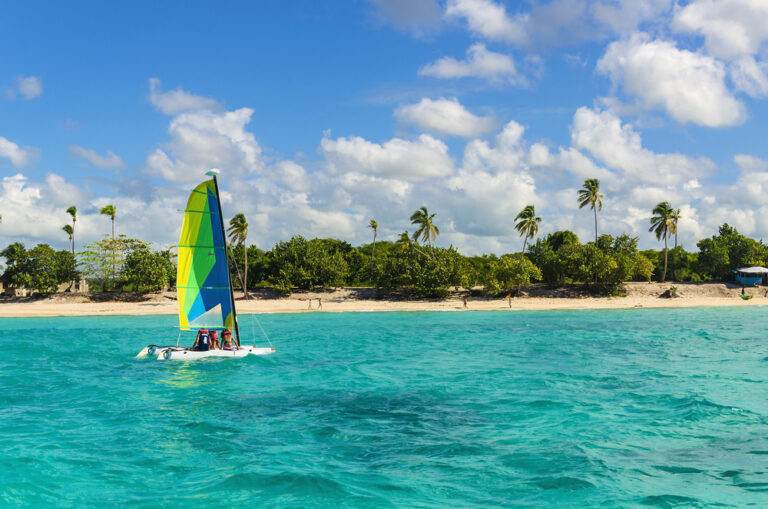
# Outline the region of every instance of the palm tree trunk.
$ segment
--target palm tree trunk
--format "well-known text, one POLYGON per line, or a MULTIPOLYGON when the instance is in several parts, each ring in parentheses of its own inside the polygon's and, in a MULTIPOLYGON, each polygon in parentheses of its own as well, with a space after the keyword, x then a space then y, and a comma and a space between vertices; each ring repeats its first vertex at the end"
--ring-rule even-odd
POLYGON ((678 234, 676 230, 675 235, 675 243, 674 247, 677 248, 678 246, 678 234))
POLYGON ((115 219, 116 218, 112 217, 112 235, 113 241, 115 238, 115 219))
POLYGON ((72 253, 74 256, 75 244, 75 240, 74 233, 76 221, 76 220, 73 216, 73 226, 72 245, 72 253))
POLYGON ((528 236, 527 233, 524 239, 523 250, 522 250, 519 262, 519 266, 521 266, 523 260, 526 247, 527 243, 528 236))
POLYGON ((250 297, 248 297, 247 284, 248 264, 247 257, 247 250, 245 242, 243 243, 244 251, 244 261, 245 265, 244 270, 244 283, 243 281, 244 289, 243 287, 244 292, 244 296, 246 300, 250 297))
POLYGON ((664 270, 661 282, 664 282, 666 278, 667 268, 668 254, 667 239, 668 237, 665 233, 665 257, 664 270))
POLYGON ((597 214, 597 210, 594 206, 593 208, 595 224, 595 243, 597 247, 598 237, 598 229, 597 214))
POLYGON ((377 232, 375 229, 374 232, 373 244, 372 248, 371 261, 372 261, 374 257, 376 240, 377 232))

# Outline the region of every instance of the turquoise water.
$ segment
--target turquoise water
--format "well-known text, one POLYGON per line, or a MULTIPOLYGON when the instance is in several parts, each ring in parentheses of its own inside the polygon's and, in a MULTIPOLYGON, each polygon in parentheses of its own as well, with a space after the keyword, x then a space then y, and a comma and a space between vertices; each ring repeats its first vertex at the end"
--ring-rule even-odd
MULTIPOLYGON (((768 308, 529 312, 374 313, 263 315, 260 319, 279 351, 273 357, 176 363, 132 358, 147 343, 175 341, 174 317, 104 317, 0 319, 0 327, 7 331, 0 369, 0 506, 125 507, 554 507, 768 507, 768 308)), ((243 328, 250 332, 252 317, 245 316, 243 328)))

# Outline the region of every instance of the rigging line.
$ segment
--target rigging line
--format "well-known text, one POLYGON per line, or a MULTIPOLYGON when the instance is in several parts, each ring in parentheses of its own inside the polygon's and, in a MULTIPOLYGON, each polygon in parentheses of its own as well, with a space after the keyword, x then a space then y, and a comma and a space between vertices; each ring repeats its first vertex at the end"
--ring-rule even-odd
POLYGON ((254 313, 253 316, 255 320, 262 332, 268 343, 271 348, 274 348, 269 338, 269 337, 257 317, 256 313, 254 313))
POLYGON ((181 331, 180 329, 179 332, 177 340, 176 347, 178 347, 180 341, 181 331))
MULTIPOLYGON (((252 313, 252 315, 262 332, 270 347, 274 348, 266 332, 262 326, 256 315, 256 313, 252 313)), ((245 286, 240 272, 239 267, 233 253, 228 253, 233 262, 238 273, 238 277, 240 278, 244 291, 244 297, 246 294, 245 286)), ((251 324, 252 334, 255 339, 255 331, 253 327, 253 320, 251 320, 251 324)), ((245 250, 245 244, 244 247, 245 250)))

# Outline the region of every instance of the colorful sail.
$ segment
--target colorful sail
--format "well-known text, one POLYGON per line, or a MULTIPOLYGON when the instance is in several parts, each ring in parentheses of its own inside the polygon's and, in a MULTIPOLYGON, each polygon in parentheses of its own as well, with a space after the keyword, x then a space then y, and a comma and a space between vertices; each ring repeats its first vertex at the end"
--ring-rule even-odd
POLYGON ((210 180, 199 184, 191 193, 184 214, 184 219, 178 249, 177 291, 179 306, 179 320, 181 329, 186 330, 193 328, 217 329, 234 327, 235 321, 229 283, 224 236, 214 181, 210 180))

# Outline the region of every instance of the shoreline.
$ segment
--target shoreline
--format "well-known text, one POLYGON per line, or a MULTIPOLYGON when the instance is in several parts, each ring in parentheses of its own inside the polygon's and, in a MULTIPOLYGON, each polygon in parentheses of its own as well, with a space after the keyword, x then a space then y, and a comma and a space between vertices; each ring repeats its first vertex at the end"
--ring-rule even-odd
MULTIPOLYGON (((745 292, 753 297, 749 300, 740 299, 741 288, 723 283, 629 283, 626 297, 597 297, 581 295, 561 296, 562 290, 540 291, 545 296, 525 296, 512 298, 510 306, 506 298, 471 297, 467 294, 456 293, 445 300, 405 300, 364 298, 359 289, 344 289, 322 292, 304 292, 281 298, 261 297, 236 301, 237 312, 243 314, 334 312, 440 311, 497 311, 632 309, 658 309, 665 308, 766 306, 768 302, 764 288, 748 288, 745 292), (660 298, 658 294, 675 285, 681 296, 673 298, 660 298), (469 299, 467 308, 462 307, 465 295, 469 299), (323 309, 318 311, 318 299, 322 299, 323 309)), ((155 294, 140 302, 103 301, 95 302, 84 295, 58 295, 45 299, 17 301, 0 301, 0 317, 7 318, 14 317, 152 315, 174 315, 179 312, 173 291, 163 294, 155 294)))

